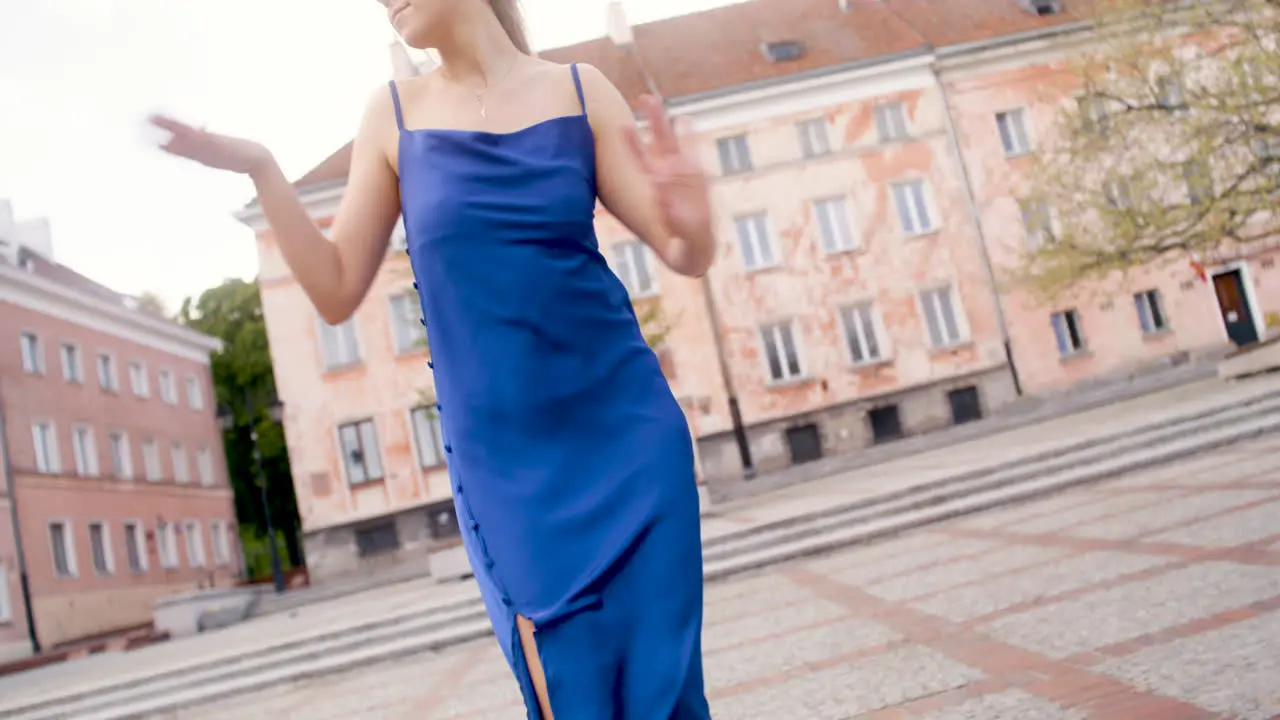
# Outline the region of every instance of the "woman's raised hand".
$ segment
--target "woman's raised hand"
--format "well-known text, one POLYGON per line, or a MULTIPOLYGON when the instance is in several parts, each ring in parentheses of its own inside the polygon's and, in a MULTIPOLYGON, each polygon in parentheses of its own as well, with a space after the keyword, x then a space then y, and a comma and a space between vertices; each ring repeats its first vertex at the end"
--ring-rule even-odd
POLYGON ((272 162, 272 155, 263 145, 249 140, 209 132, 162 115, 152 115, 147 119, 150 124, 168 133, 170 137, 160 145, 161 150, 173 155, 195 161, 208 167, 243 174, 250 174, 272 162))

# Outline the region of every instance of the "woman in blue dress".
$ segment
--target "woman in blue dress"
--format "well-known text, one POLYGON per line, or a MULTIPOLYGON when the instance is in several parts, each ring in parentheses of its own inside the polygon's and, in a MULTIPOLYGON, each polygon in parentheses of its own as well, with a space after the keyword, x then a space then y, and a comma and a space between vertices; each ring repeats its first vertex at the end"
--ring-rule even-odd
POLYGON ((702 564, 692 442, 685 418, 640 330, 626 290, 606 264, 592 227, 597 198, 678 274, 701 277, 714 256, 707 182, 696 160, 684 150, 656 98, 642 100, 651 140, 641 141, 630 105, 595 67, 556 65, 530 55, 515 0, 382 0, 393 27, 411 47, 436 49, 442 62, 436 71, 382 88, 370 100, 353 147, 348 185, 328 241, 317 229, 269 152, 256 143, 200 130, 162 116, 151 121, 171 134, 163 149, 211 167, 248 174, 285 260, 324 320, 337 324, 356 312, 384 258, 391 229, 402 214, 427 331, 453 492, 465 546, 499 642, 521 688, 529 718, 565 720, 701 720, 709 717, 701 664, 702 564))

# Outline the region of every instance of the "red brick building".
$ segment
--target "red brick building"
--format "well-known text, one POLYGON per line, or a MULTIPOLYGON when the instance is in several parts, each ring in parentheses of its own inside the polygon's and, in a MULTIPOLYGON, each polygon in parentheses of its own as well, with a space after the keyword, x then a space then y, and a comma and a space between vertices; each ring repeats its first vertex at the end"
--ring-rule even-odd
POLYGON ((25 561, 35 628, 43 648, 150 622, 152 600, 201 584, 232 582, 240 567, 232 492, 228 482, 210 375, 210 353, 219 348, 218 341, 137 309, 134 302, 52 261, 47 228, 37 224, 15 225, 7 206, 0 207, 0 407, 4 422, 5 473, 0 478, 0 658, 18 656, 30 651, 20 579, 20 563, 25 561), (18 519, 15 539, 12 517, 18 519))

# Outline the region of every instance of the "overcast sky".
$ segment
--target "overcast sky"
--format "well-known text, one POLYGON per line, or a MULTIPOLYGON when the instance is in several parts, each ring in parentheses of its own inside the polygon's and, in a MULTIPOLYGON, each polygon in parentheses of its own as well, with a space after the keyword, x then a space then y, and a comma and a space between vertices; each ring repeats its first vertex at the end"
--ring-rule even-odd
MULTIPOLYGON (((160 108, 220 131, 252 137, 269 145, 291 177, 306 171, 351 137, 368 94, 391 75, 387 47, 393 37, 381 6, 373 0, 0 0, 0 198, 9 198, 19 219, 43 216, 51 220, 55 259, 124 293, 157 292, 175 309, 180 301, 230 277, 251 277, 257 273, 252 233, 229 215, 252 194, 248 181, 166 158, 144 144, 141 123, 147 112, 160 108)), ((540 49, 604 35, 606 0, 523 0, 533 41, 540 49)), ((635 23, 724 4, 730 0, 626 0, 628 16, 635 23)))

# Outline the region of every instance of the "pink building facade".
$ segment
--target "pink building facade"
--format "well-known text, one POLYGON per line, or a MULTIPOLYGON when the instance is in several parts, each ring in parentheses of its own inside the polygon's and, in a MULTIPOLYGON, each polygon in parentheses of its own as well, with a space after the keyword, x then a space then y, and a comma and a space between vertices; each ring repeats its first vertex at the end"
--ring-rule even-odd
POLYGON ((0 390, 5 432, 4 512, 0 529, 0 657, 20 656, 32 650, 20 586, 20 563, 25 562, 35 629, 42 649, 150 623, 152 600, 201 585, 234 583, 241 565, 233 504, 215 412, 209 357, 219 346, 216 340, 132 308, 126 299, 53 262, 34 248, 15 243, 0 258, 0 390), (23 557, 18 556, 11 520, 15 502, 23 557))
MULTIPOLYGON (((1036 87, 1054 81, 1071 95, 1061 68, 1083 26, 1064 12, 1038 12, 1019 0, 957 0, 942 6, 909 0, 848 4, 815 0, 757 0, 630 28, 611 10, 611 37, 542 53, 554 62, 589 62, 604 71, 631 101, 656 89, 691 128, 685 140, 711 173, 719 248, 716 264, 704 279, 683 278, 665 269, 618 221, 599 210, 596 225, 601 251, 630 291, 641 314, 656 305, 668 332, 658 351, 696 439, 702 481, 713 486, 996 414, 1024 392, 1054 392, 1088 380, 1223 347, 1228 341, 1212 284, 1190 284, 1183 268, 1153 271, 1107 306, 1079 305, 1079 323, 1088 329, 1088 348, 1061 353, 1054 312, 1000 283, 1000 267, 1026 235, 1017 210, 1021 175, 1042 123, 1050 123, 1058 105, 1036 87), (998 114, 1018 110, 1027 127, 1028 147, 1003 148, 998 114)), ((341 329, 324 326, 285 266, 258 210, 251 204, 239 217, 259 232, 263 297, 312 575, 321 578, 424 553, 453 541, 449 487, 435 448, 429 350, 408 339, 420 332, 407 264, 397 235, 367 301, 341 329)), ((296 184, 320 227, 329 224, 345 182, 350 146, 337 152, 296 184)), ((1266 258, 1246 262, 1241 289, 1259 320, 1280 305, 1266 258)), ((424 70, 393 48, 397 76, 424 70)))

